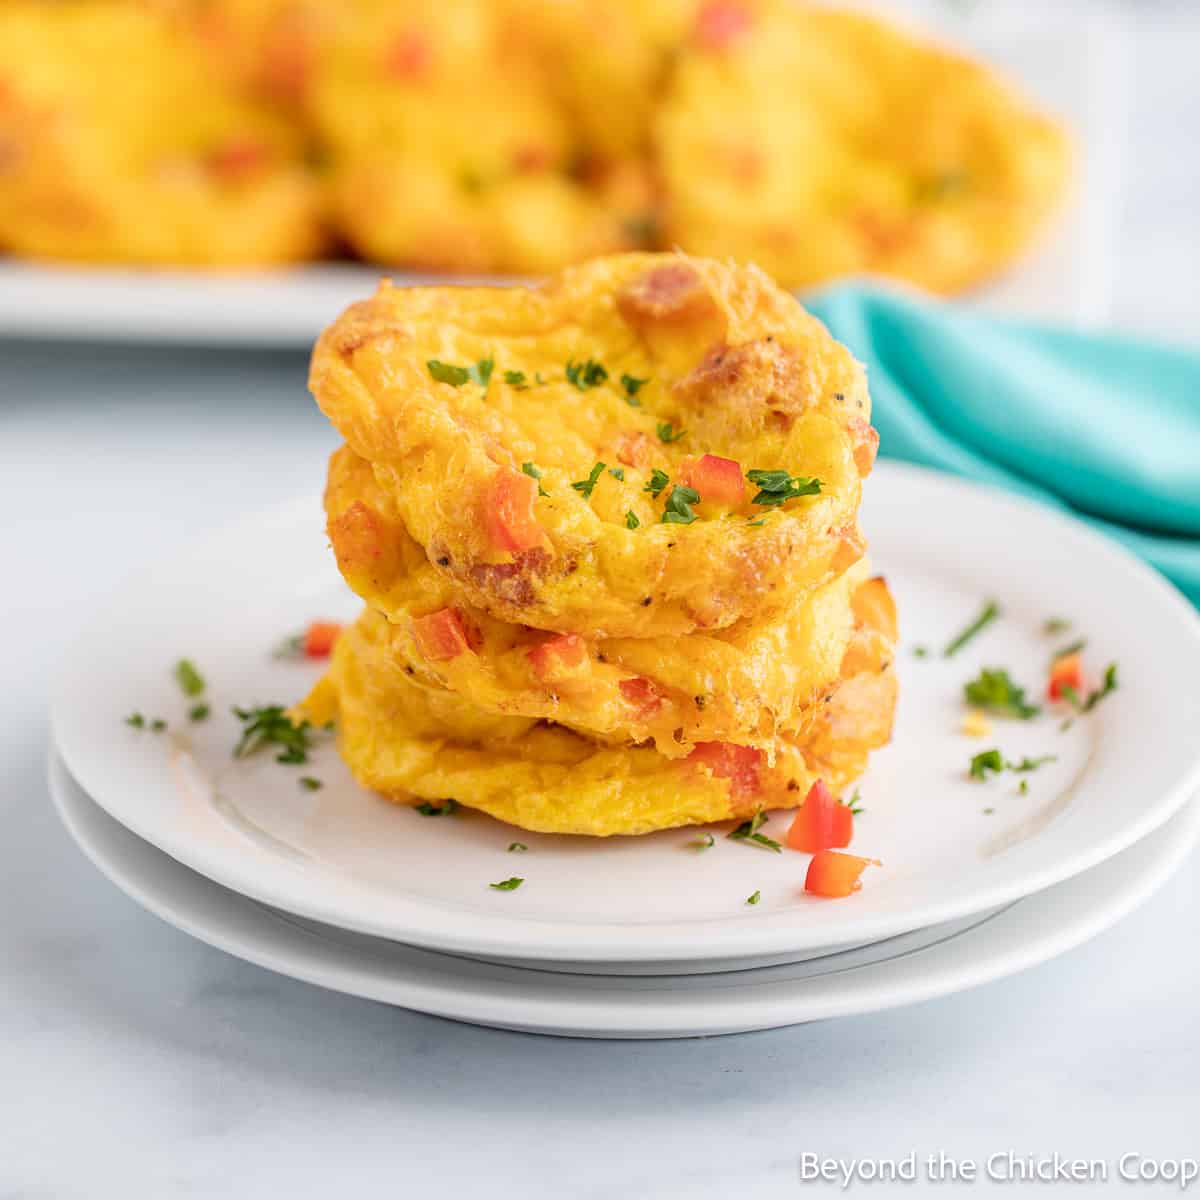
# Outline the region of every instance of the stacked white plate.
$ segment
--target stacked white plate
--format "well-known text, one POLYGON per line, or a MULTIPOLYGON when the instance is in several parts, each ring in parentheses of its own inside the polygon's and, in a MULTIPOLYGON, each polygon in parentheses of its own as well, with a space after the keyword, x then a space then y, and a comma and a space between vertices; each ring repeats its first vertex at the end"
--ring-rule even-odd
MULTIPOLYGON (((356 786, 326 738, 303 767, 278 764, 271 752, 235 761, 233 705, 288 704, 304 694, 320 667, 272 656, 280 638, 315 616, 352 618, 356 607, 331 563, 316 495, 257 516, 151 568, 100 613, 70 655, 54 701, 51 788, 66 825, 89 857, 128 894, 181 929, 246 959, 314 983, 457 1019, 535 1031, 606 1037, 688 1036, 764 1028, 905 1003, 984 982, 1043 960, 1092 936, 1146 898, 1190 851, 1200 829, 1200 808, 1188 803, 1200 783, 1200 617, 1165 581, 1109 541, 1051 510, 946 477, 885 462, 872 479, 864 515, 873 558, 898 596, 904 639, 897 663, 903 691, 894 742, 864 776, 853 851, 883 860, 853 898, 831 902, 803 894, 807 856, 726 838, 728 827, 714 828, 711 848, 697 848, 695 829, 602 841, 525 833, 464 809, 436 818, 390 804, 356 786), (1120 685, 1091 711, 1067 720, 1056 710, 1026 721, 996 719, 984 740, 962 734, 963 684, 985 666, 1005 668, 1039 700, 1053 651, 1082 636, 1095 680, 1114 661, 1120 685), (206 675, 210 719, 191 723, 172 666, 186 656, 206 675), (1007 762, 1054 757, 1035 771, 969 779, 970 757, 995 745, 1007 762), (952 658, 941 649, 991 599, 1003 614, 952 658), (1043 628, 1048 617, 1069 619, 1071 630, 1051 637, 1043 628), (514 891, 489 886, 516 875, 524 882, 514 891)), ((782 841, 789 817, 777 813, 764 830, 782 841)))

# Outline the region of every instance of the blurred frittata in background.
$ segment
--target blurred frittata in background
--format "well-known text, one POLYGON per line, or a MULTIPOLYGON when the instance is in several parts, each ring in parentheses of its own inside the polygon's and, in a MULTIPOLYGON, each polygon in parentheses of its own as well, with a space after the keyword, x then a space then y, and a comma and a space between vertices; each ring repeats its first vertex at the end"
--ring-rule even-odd
POLYGON ((945 293, 962 289, 1002 269, 1035 235, 1064 192, 1069 154, 1064 133, 985 66, 864 15, 786 0, 8 0, 0 6, 0 248, 28 258, 149 265, 249 266, 303 261, 340 253, 401 267, 477 273, 541 274, 590 256, 624 250, 673 248, 755 262, 791 288, 859 272, 883 272, 945 293))

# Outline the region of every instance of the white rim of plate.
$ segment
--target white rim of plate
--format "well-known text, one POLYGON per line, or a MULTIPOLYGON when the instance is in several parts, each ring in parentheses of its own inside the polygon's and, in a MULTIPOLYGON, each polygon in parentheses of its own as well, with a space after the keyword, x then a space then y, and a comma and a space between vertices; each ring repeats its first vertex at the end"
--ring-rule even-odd
POLYGON ((48 775, 52 800, 68 833, 102 875, 149 912, 200 941, 276 973, 342 993, 468 1023, 521 1032, 595 1038, 669 1038, 733 1034, 890 1009, 979 986, 1036 966, 1097 936, 1146 901, 1173 875, 1200 839, 1200 799, 1128 851, 1091 870, 969 924, 953 923, 942 937, 871 960, 852 951, 833 962, 676 977, 585 976, 479 962, 333 929, 313 928, 207 879, 150 845, 109 816, 70 775, 60 756, 51 750, 48 775))
MULTIPOLYGON (((103 786, 104 763, 96 760, 94 729, 69 702, 74 690, 89 682, 72 664, 105 637, 106 624, 120 616, 123 600, 195 556, 221 552, 239 538, 262 539, 318 512, 315 499, 295 500, 214 533, 167 562, 143 571, 96 616, 58 679, 51 711, 53 738, 69 770, 93 799, 140 837, 207 877, 264 903, 333 926, 451 953, 527 962, 679 962, 774 956, 844 944, 862 945, 1004 905, 1086 871, 1144 838, 1171 817, 1200 786, 1200 744, 1189 732, 1200 726, 1200 699, 1187 689, 1200 674, 1200 615, 1163 577, 1113 541, 1062 512, 1001 490, 923 468, 888 461, 880 464, 874 490, 886 478, 925 513, 950 505, 961 515, 980 512, 979 537, 984 540, 988 526, 1041 528, 1030 551, 1059 562, 1101 564, 1107 587, 1097 602, 1113 607, 1119 595, 1131 590, 1142 607, 1137 619, 1161 637, 1165 629, 1173 638, 1171 654, 1131 665, 1156 676, 1141 680, 1143 696, 1171 696, 1171 708, 1152 714, 1125 701, 1125 714, 1142 722, 1138 734, 1155 743, 1156 754, 1133 761, 1133 749, 1120 763, 1146 801, 1134 816, 1082 849, 1037 861, 1017 879, 999 877, 965 896, 931 899, 913 908, 864 915, 850 926, 841 920, 816 936, 806 929, 802 945, 786 913, 764 913, 752 923, 644 923, 637 926, 575 922, 561 929, 542 923, 531 943, 531 920, 490 914, 483 929, 476 913, 452 911, 422 900, 392 897, 386 922, 365 908, 312 894, 312 879, 298 871, 292 878, 276 870, 269 887, 255 870, 152 823, 103 786)), ((1100 778, 1092 789, 1112 786, 1111 778, 1100 778)), ((91 680, 92 691, 108 682, 91 680)), ((1035 842, 1053 833, 1052 824, 1035 842)))

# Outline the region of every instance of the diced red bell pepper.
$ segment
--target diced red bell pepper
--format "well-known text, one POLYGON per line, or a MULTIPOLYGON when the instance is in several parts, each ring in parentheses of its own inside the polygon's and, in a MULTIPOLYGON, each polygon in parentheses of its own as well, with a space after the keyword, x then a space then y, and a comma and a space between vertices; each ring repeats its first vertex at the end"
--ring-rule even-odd
POLYGON ((876 458, 880 439, 878 432, 868 421, 861 417, 851 418, 848 426, 853 439, 853 456, 859 475, 864 478, 870 474, 876 458))
POLYGON ((681 478, 685 485, 693 488, 700 494, 701 502, 724 507, 735 508, 743 503, 745 496, 745 483, 740 465, 733 460, 705 453, 700 459, 688 459, 681 467, 681 478))
POLYGON ((854 856, 827 849, 815 854, 807 871, 804 888, 808 893, 829 898, 845 898, 861 889, 860 876, 869 865, 882 866, 879 860, 854 856))
POLYGON ((700 45, 713 50, 722 50, 728 47, 734 39, 748 31, 752 23, 750 13, 744 5, 733 0, 710 0, 698 12, 695 22, 695 36, 700 45))
POLYGON ((395 38, 385 55, 384 62, 385 73, 394 79, 404 81, 416 81, 425 75, 432 61, 431 47, 426 37, 418 31, 406 31, 395 38))
POLYGON ((427 615, 415 618, 412 624, 414 637, 421 654, 430 661, 443 661, 452 659, 470 650, 469 639, 461 616, 455 608, 448 607, 427 615))
POLYGON ((823 780, 818 779, 811 787, 804 802, 797 811, 786 837, 786 843, 790 848, 807 853, 815 853, 832 848, 844 848, 850 844, 853 836, 853 815, 849 807, 838 803, 823 780))
POLYGON ((742 797, 757 795, 761 786, 761 770, 764 754, 760 749, 723 742, 701 742, 696 744, 686 761, 707 766, 714 776, 729 779, 731 796, 742 797))
POLYGON ((1082 696, 1084 686, 1081 655, 1077 652, 1056 658, 1051 667, 1048 688, 1048 696, 1051 701, 1064 700, 1068 698, 1064 693, 1064 688, 1072 690, 1077 698, 1082 696))
POLYGON ((324 658, 329 656, 337 639, 342 632, 343 626, 338 622, 316 620, 309 623, 304 635, 303 644, 304 654, 310 658, 324 658))
POLYGON ((583 638, 576 634, 567 634, 551 638, 531 648, 526 654, 535 674, 542 683, 557 684, 578 678, 590 666, 587 645, 583 638))
POLYGON ((489 542, 498 549, 511 552, 520 552, 540 546, 544 539, 544 533, 534 514, 534 506, 537 496, 537 481, 530 476, 511 468, 502 467, 492 478, 487 487, 484 500, 484 519, 489 542))
POLYGON ((268 147, 260 141, 248 138, 229 139, 212 150, 208 157, 208 166, 214 174, 225 180, 237 182, 255 173, 267 165, 268 147))
POLYGON ((639 676, 619 681, 619 688, 623 696, 638 712, 639 716, 644 718, 650 715, 660 707, 663 701, 662 695, 651 680, 639 676))

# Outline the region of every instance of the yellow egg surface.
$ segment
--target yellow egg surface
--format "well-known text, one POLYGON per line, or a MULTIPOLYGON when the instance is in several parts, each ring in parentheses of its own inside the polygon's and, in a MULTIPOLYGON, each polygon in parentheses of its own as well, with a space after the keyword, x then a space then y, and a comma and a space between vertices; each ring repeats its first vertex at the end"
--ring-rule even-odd
POLYGON ((795 808, 817 778, 824 779, 834 792, 842 792, 864 771, 869 753, 890 738, 896 690, 890 635, 859 623, 856 639, 864 644, 847 652, 847 673, 808 735, 778 740, 773 752, 705 742, 687 758, 668 758, 648 746, 593 739, 549 722, 483 712, 445 689, 422 687, 389 652, 385 623, 370 611, 337 640, 329 672, 295 714, 318 724, 336 720, 340 752, 358 781, 405 805, 450 798, 520 827, 544 833, 629 834, 747 816, 760 809, 795 808))
POLYGON ((787 287, 868 271, 899 277, 943 293, 959 291, 1008 265, 1044 224, 1065 190, 1069 154, 1065 134, 985 66, 866 15, 785 1, 731 2, 724 7, 744 12, 740 20, 726 20, 720 39, 691 40, 682 47, 654 120, 654 144, 663 183, 666 238, 697 254, 727 254, 759 264, 787 287))
POLYGON ((483 712, 444 689, 422 687, 388 651, 382 621, 369 613, 338 639, 329 671, 296 713, 315 723, 337 721, 340 752, 359 782, 405 804, 451 799, 533 831, 611 836, 748 816, 760 809, 796 807, 818 777, 836 793, 844 791, 865 768, 869 752, 889 739, 897 689, 887 633, 861 626, 846 666, 852 673, 836 688, 809 735, 779 739, 771 756, 759 749, 704 742, 687 758, 669 759, 650 747, 592 738, 548 722, 483 712))
POLYGON ((856 519, 862 478, 871 468, 876 444, 863 370, 820 324, 755 268, 682 256, 634 254, 594 260, 534 288, 395 288, 385 282, 372 299, 352 306, 320 337, 314 353, 309 384, 320 406, 356 454, 367 460, 408 532, 465 600, 504 622, 593 637, 655 637, 729 626, 827 583, 863 555, 856 519), (773 472, 774 493, 755 480, 757 471, 773 472))
POLYGON ((778 733, 803 731, 839 678, 853 623, 851 597, 868 575, 865 559, 815 593, 798 595, 777 614, 740 621, 726 629, 650 639, 551 635, 497 619, 462 601, 452 583, 429 562, 420 546, 410 537, 366 461, 344 446, 332 456, 326 493, 327 529, 340 570, 352 588, 382 612, 365 616, 384 653, 422 687, 448 689, 485 711, 549 720, 592 735, 620 736, 635 742, 652 741, 665 757, 683 757, 700 741, 730 740, 772 751, 778 733), (430 653, 421 636, 422 620, 449 610, 465 638, 451 657, 430 653))
POLYGON ((20 253, 43 258, 164 265, 228 266, 287 262, 313 257, 324 246, 318 187, 301 159, 302 138, 276 115, 242 98, 213 76, 205 55, 165 17, 142 5, 116 0, 50 4, 10 0, 0 11, 0 243, 20 253))
POLYGON ((315 57, 307 105, 329 160, 329 198, 340 231, 361 255, 380 262, 459 271, 540 274, 592 255, 637 247, 646 206, 644 193, 594 185, 576 170, 577 140, 547 78, 547 60, 512 21, 508 6, 485 0, 415 0, 407 5, 351 0, 315 57))

